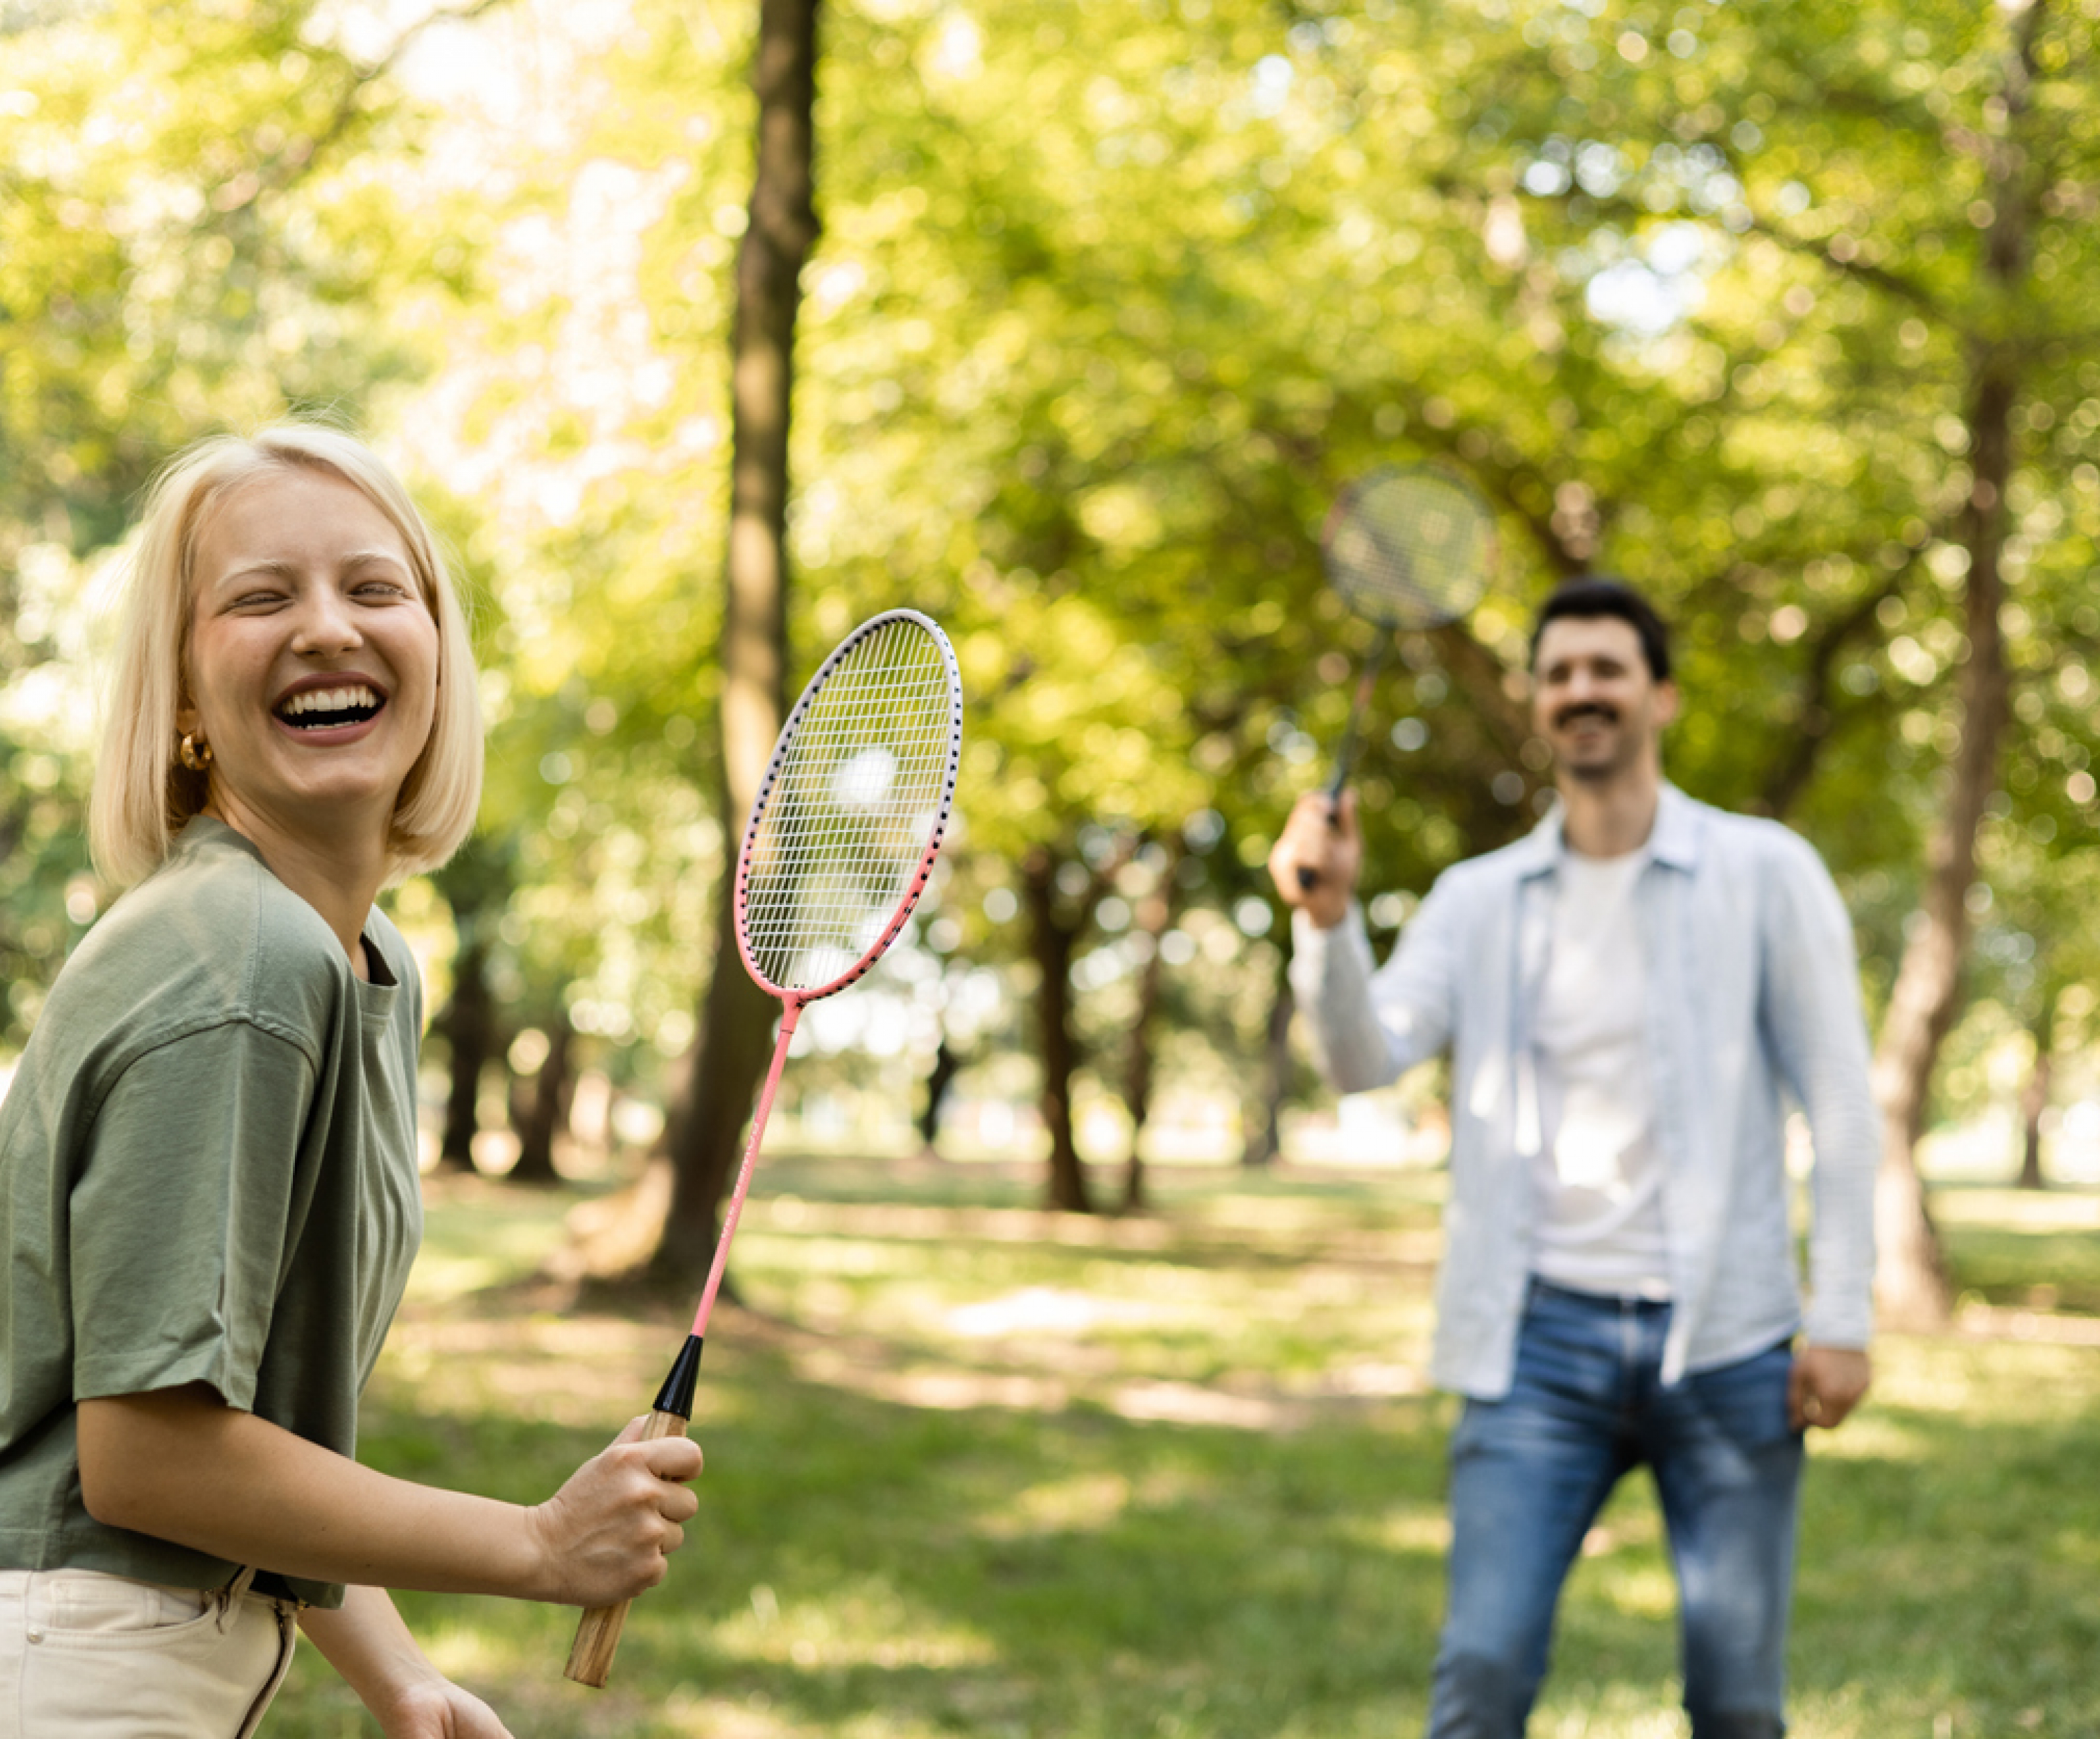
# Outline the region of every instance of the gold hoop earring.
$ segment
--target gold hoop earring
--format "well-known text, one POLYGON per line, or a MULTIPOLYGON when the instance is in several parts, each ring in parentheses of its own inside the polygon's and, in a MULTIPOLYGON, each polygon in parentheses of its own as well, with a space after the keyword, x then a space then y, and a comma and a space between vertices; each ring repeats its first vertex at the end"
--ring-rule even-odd
POLYGON ((214 759, 214 753, 210 743, 198 739, 193 734, 184 734, 181 739, 179 748, 179 757, 183 766, 192 771, 203 772, 208 769, 214 759))

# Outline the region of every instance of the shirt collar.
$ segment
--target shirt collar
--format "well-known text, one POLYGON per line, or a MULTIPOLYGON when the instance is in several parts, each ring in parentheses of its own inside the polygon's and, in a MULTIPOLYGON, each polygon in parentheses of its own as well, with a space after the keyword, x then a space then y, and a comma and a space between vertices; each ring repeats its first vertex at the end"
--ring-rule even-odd
MULTIPOLYGON (((1661 787, 1656 819, 1644 849, 1655 861, 1688 873, 1696 867, 1702 830, 1696 804, 1665 780, 1661 787)), ((1540 824, 1515 845, 1520 876, 1528 878, 1555 872, 1566 854, 1564 807, 1557 797, 1540 824)))
POLYGON ((1648 845, 1655 860, 1688 873, 1696 868, 1703 831, 1698 805, 1666 781, 1661 785, 1657 818, 1648 845))

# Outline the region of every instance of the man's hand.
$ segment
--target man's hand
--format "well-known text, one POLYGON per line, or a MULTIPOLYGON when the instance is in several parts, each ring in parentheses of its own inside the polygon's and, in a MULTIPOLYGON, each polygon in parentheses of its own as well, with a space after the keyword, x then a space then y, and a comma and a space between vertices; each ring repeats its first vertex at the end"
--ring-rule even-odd
POLYGON ((1343 921, 1360 872, 1362 852, 1354 791, 1344 790, 1338 806, 1331 806, 1324 791, 1300 797, 1268 858, 1268 869, 1285 905, 1305 910, 1318 928, 1330 928, 1343 921))
POLYGON ((593 1609, 632 1599, 664 1579, 665 1556, 682 1543, 682 1524, 697 1513, 698 1498, 684 1485, 702 1471, 699 1446, 681 1435, 640 1441, 646 1417, 633 1420, 608 1448, 580 1467, 554 1497, 532 1511, 546 1581, 535 1593, 540 1598, 593 1609))
POLYGON ((1864 1350, 1810 1345, 1803 1347, 1795 1356, 1789 1386, 1789 1411, 1791 1428, 1798 1432, 1811 1427, 1834 1430, 1855 1408, 1870 1387, 1871 1370, 1868 1356, 1864 1350))

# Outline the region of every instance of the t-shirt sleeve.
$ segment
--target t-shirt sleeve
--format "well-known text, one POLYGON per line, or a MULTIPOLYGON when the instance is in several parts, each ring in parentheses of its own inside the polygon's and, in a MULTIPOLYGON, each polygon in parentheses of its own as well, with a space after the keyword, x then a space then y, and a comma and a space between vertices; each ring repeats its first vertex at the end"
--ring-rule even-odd
POLYGON ((202 1380, 235 1408, 251 1408, 289 1244, 302 1128, 315 1092, 315 1068, 298 1045, 249 1022, 230 1022, 190 1034, 141 1055, 125 1070, 96 1114, 71 1195, 69 1217, 75 1400, 146 1392, 202 1380))

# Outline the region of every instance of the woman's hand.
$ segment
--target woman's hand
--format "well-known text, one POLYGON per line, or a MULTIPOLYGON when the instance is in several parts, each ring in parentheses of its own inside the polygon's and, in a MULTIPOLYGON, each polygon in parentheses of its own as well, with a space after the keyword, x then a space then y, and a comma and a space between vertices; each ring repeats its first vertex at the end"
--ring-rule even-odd
POLYGON ((448 1679, 431 1679, 406 1686, 388 1705, 372 1710, 386 1739, 514 1739, 510 1729, 485 1702, 448 1679))
POLYGON ((699 1445, 680 1436, 641 1441, 646 1418, 637 1418, 606 1450, 584 1464, 550 1499, 530 1512, 546 1579, 533 1593, 538 1598, 593 1609, 632 1599, 660 1582, 665 1574, 665 1556, 683 1543, 682 1525, 697 1512, 698 1499, 684 1483, 699 1476, 704 1461, 699 1445))
POLYGON ((422 1653, 399 1617, 387 1591, 371 1587, 351 1587, 340 1609, 306 1608, 300 1614, 300 1626, 373 1714, 386 1739, 513 1739, 510 1731, 483 1701, 445 1678, 422 1653))

